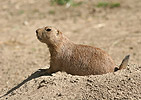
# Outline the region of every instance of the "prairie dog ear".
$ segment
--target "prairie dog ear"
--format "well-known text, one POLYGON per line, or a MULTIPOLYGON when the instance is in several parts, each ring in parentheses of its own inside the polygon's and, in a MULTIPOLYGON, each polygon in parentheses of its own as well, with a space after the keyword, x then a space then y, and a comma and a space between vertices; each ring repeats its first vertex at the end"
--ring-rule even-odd
POLYGON ((62 34, 62 31, 61 33, 58 29, 57 32, 57 36, 61 34, 62 34))

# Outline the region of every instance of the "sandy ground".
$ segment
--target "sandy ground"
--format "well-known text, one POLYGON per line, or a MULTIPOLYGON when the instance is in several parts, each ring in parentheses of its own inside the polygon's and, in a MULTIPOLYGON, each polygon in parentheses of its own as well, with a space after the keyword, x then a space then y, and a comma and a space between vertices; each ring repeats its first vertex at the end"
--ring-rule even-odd
POLYGON ((0 97, 8 91, 9 91, 7 96, 0 98, 2 100, 8 99, 9 100, 46 100, 51 99, 56 100, 79 100, 103 100, 117 100, 121 99, 128 100, 141 100, 141 66, 140 68, 141 60, 141 0, 117 0, 122 6, 115 8, 97 8, 95 5, 97 4, 97 0, 86 0, 83 4, 79 6, 66 8, 65 6, 54 6, 50 4, 49 0, 4 0, 0 0, 0 69, 0 97), (118 66, 124 57, 129 54, 131 55, 128 68, 125 70, 114 73, 110 73, 105 75, 96 76, 98 75, 84 76, 74 76, 59 72, 54 74, 51 76, 46 76, 38 77, 38 69, 46 67, 49 67, 49 52, 47 47, 36 39, 35 30, 40 27, 49 25, 54 26, 58 28, 71 40, 77 43, 85 44, 95 46, 100 48, 104 50, 110 54, 118 66))

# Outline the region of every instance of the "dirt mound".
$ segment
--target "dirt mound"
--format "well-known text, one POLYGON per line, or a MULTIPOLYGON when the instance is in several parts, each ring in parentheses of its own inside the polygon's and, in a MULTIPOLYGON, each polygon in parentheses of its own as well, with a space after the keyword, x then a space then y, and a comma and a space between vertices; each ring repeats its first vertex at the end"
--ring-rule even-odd
POLYGON ((17 100, 42 100, 40 99, 49 100, 77 100, 81 99, 86 100, 96 100, 120 100, 118 99, 130 100, 137 99, 137 100, 141 99, 141 66, 131 65, 133 66, 128 66, 128 68, 114 73, 110 73, 103 75, 80 76, 73 76, 69 74, 59 72, 54 74, 51 76, 43 76, 35 78, 37 74, 35 75, 36 72, 34 73, 25 80, 29 80, 28 79, 31 81, 28 81, 21 85, 22 84, 16 85, 17 89, 13 91, 10 92, 8 96, 3 97, 2 99, 17 100))

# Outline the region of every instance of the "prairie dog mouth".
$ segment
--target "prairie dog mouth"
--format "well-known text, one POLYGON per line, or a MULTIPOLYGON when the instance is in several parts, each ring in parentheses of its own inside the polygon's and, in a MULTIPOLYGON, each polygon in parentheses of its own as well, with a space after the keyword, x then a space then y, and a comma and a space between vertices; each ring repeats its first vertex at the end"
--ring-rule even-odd
POLYGON ((42 40, 42 38, 40 38, 37 34, 37 38, 40 40, 42 40))

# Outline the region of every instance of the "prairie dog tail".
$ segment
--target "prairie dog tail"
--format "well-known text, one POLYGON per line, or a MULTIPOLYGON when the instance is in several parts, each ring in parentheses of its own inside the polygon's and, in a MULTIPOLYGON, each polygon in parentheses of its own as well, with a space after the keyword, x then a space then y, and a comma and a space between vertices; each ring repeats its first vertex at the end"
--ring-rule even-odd
POLYGON ((119 70, 124 69, 128 66, 128 63, 130 55, 127 55, 122 61, 121 65, 119 66, 119 70))
POLYGON ((128 63, 130 55, 129 55, 125 56, 125 57, 122 61, 122 62, 119 67, 118 69, 116 66, 114 71, 121 70, 121 69, 125 69, 128 65, 128 63))

